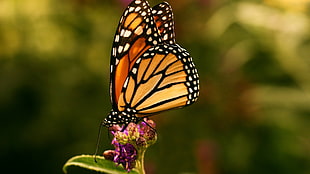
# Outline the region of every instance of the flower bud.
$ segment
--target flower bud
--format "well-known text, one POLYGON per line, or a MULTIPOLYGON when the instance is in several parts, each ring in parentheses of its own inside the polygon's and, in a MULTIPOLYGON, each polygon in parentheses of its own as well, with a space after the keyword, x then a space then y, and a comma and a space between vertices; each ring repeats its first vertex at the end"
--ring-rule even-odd
POLYGON ((105 159, 112 161, 113 161, 116 154, 115 150, 108 150, 104 151, 103 155, 105 159))

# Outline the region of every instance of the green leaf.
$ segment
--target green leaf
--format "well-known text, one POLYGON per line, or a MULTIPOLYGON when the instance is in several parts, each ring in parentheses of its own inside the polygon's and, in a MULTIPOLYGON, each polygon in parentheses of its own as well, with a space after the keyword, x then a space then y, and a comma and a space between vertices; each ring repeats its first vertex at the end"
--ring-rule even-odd
POLYGON ((68 171, 68 167, 76 166, 91 170, 104 173, 111 174, 138 174, 137 172, 132 170, 133 171, 128 172, 120 165, 118 166, 113 162, 109 160, 107 160, 103 157, 101 156, 97 156, 96 158, 97 162, 95 162, 94 157, 93 155, 81 155, 73 157, 66 162, 63 168, 63 170, 66 174, 68 171))

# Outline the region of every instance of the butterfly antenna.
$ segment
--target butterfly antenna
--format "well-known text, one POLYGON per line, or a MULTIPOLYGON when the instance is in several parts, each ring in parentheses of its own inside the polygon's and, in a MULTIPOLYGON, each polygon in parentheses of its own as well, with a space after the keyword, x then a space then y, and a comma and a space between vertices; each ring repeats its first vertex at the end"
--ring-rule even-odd
POLYGON ((97 160, 96 157, 99 150, 100 141, 101 137, 102 128, 103 124, 101 123, 100 122, 98 136, 97 135, 96 149, 94 155, 94 160, 97 164, 97 160))

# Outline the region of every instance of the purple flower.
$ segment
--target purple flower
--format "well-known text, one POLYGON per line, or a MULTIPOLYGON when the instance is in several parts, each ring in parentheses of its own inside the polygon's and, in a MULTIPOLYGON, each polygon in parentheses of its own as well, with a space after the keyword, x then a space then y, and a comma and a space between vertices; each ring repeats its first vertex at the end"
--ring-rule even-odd
POLYGON ((137 151, 134 146, 128 143, 124 145, 121 144, 116 142, 114 145, 115 147, 115 155, 113 161, 118 164, 122 164, 124 168, 128 171, 135 167, 135 162, 137 158, 137 151))
POLYGON ((128 171, 138 166, 143 170, 142 161, 144 157, 144 153, 148 147, 156 142, 157 137, 155 129, 155 123, 151 120, 144 119, 144 121, 139 124, 130 123, 123 131, 123 127, 117 125, 111 126, 110 130, 114 137, 111 144, 115 146, 115 150, 108 150, 103 153, 104 157, 109 160, 113 161, 117 164, 120 164, 128 171))

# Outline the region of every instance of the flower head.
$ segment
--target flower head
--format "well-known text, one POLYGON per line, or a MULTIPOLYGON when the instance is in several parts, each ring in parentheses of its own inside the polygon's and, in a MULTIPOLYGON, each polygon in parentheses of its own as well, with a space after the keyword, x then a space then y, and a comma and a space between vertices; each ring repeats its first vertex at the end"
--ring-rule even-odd
POLYGON ((134 146, 128 143, 124 145, 123 145, 119 143, 115 142, 114 147, 115 145, 115 155, 113 161, 118 164, 122 164, 125 169, 127 169, 127 171, 130 171, 133 167, 134 169, 136 161, 137 157, 137 151, 134 146))
POLYGON ((115 146, 115 150, 108 150, 104 152, 104 157, 115 162, 115 163, 120 164, 128 171, 136 167, 144 168, 141 166, 143 158, 144 158, 144 154, 147 148, 148 147, 156 142, 157 137, 155 129, 155 125, 154 121, 145 119, 139 124, 131 123, 127 125, 127 127, 115 125, 110 128, 111 133, 114 137, 111 144, 115 146))

